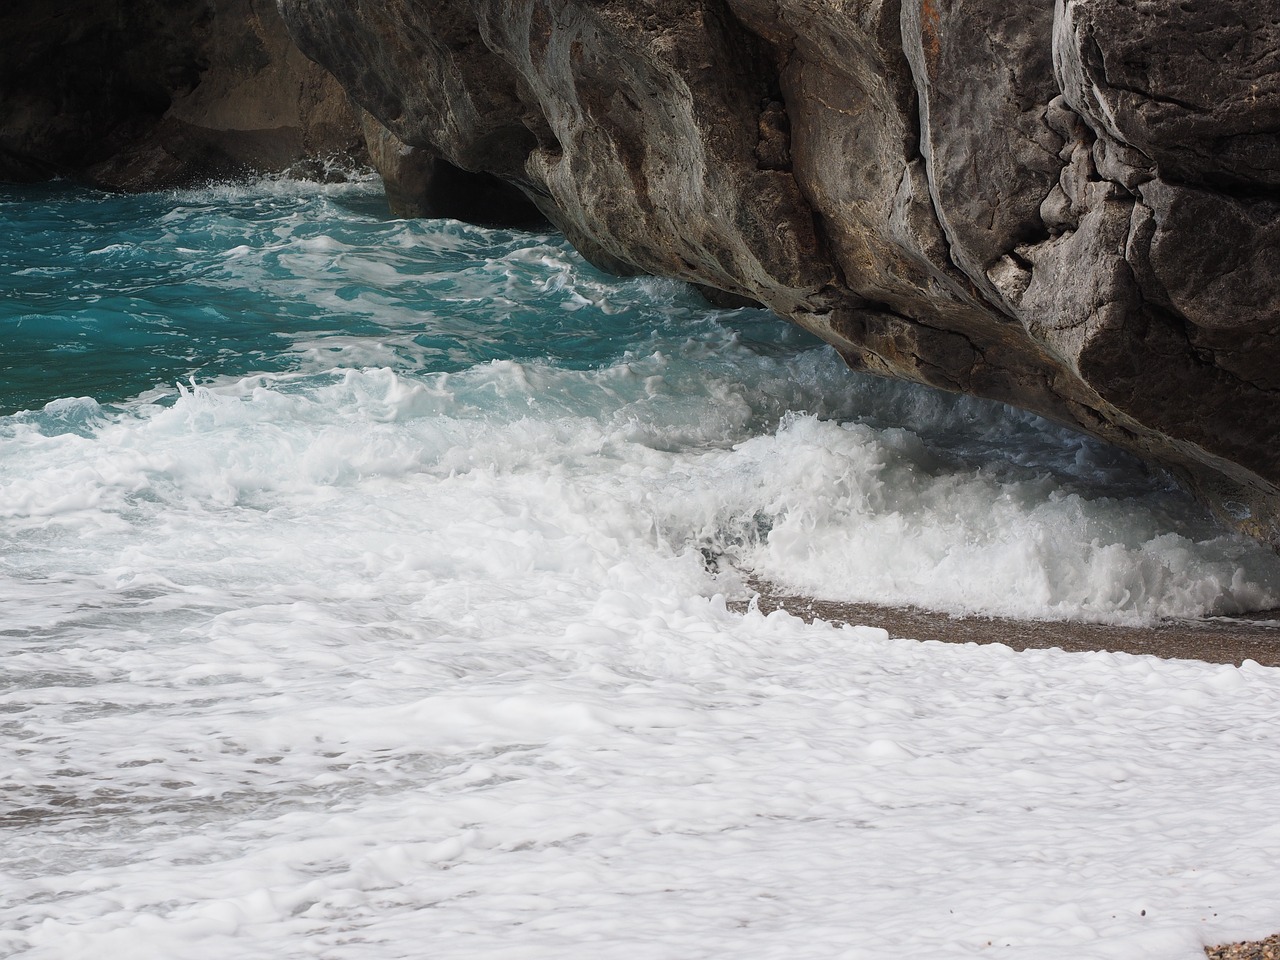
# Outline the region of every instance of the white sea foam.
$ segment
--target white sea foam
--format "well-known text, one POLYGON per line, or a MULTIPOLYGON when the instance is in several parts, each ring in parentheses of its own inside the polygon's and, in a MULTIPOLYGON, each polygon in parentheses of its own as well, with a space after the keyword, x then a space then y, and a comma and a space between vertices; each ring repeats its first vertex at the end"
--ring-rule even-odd
POLYGON ((460 373, 408 379, 388 369, 349 370, 322 377, 251 378, 212 389, 183 387, 176 402, 105 421, 93 400, 59 401, 33 421, 54 425, 61 437, 28 425, 7 439, 3 510, 19 528, 111 521, 153 511, 148 498, 163 498, 182 519, 206 502, 266 508, 277 493, 313 500, 358 495, 366 478, 460 483, 459 474, 518 485, 530 512, 562 511, 561 496, 579 497, 577 521, 613 529, 630 543, 679 554, 695 547, 788 588, 832 598, 923 605, 954 612, 1123 620, 1244 612, 1280 602, 1276 560, 1265 551, 1196 519, 1171 515, 1169 492, 1152 483, 1143 494, 1097 495, 1071 469, 1094 481, 1109 468, 1086 457, 1063 458, 1058 475, 990 460, 974 462, 932 445, 914 431, 782 414, 812 399, 805 388, 830 389, 811 356, 776 360, 742 353, 757 377, 745 388, 742 369, 713 370, 658 353, 583 372, 540 363, 494 362, 460 373), (535 498, 549 477, 556 481, 548 503, 535 498))
POLYGON ((413 380, 379 369, 187 387, 166 405, 140 403, 109 418, 79 402, 54 406, 91 432, 14 418, 0 449, 0 497, 9 538, 0 579, 12 613, 5 626, 6 851, 0 949, 26 957, 282 957, 453 956, 842 956, 1194 958, 1202 942, 1267 931, 1280 921, 1274 826, 1277 673, 1104 654, 1078 656, 891 641, 880 631, 729 612, 717 591, 739 589, 732 574, 709 573, 695 544, 724 551, 743 567, 797 586, 1034 615, 1148 615, 1271 601, 1270 568, 1240 542, 1162 533, 1155 506, 1083 498, 1049 475, 1017 479, 957 464, 909 431, 780 415, 811 359, 749 358, 778 396, 754 394, 728 375, 692 377, 676 358, 651 355, 590 372, 498 361, 455 375, 413 380))
MULTIPOLYGON (((452 291, 466 301, 497 281, 517 311, 532 292, 613 316, 650 308, 653 328, 599 363, 513 356, 445 363, 415 336, 411 319, 377 308, 379 336, 296 335, 296 370, 194 382, 113 405, 80 397, 0 420, 0 770, 0 955, 42 960, 85 958, 477 957, 867 957, 1194 960, 1203 944, 1280 930, 1277 704, 1280 672, 1115 655, 917 643, 873 630, 728 609, 750 575, 823 596, 1016 615, 1136 621, 1274 606, 1280 587, 1277 558, 1212 526, 1190 504, 1126 457, 1008 408, 850 377, 828 353, 752 342, 750 314, 720 324, 654 280, 609 286, 550 242, 487 259, 452 291)), ((274 254, 255 244, 218 268, 228 283, 271 282, 267 260, 291 250, 308 304, 335 299, 354 260, 370 256, 381 288, 411 271, 411 260, 359 250, 337 235, 308 249, 287 230, 274 254)))

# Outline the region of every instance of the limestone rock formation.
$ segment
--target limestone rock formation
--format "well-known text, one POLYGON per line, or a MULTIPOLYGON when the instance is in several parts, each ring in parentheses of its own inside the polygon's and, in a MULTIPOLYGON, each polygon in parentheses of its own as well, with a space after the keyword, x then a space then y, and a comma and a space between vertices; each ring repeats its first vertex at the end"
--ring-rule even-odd
POLYGON ((766 303, 834 344, 852 366, 1016 404, 1091 432, 1166 465, 1234 526, 1280 546, 1280 223, 1280 14, 1271 0, 1031 0, 1020 5, 987 0, 279 0, 291 33, 303 51, 334 73, 363 109, 408 149, 516 186, 592 260, 612 270, 672 276, 766 303))
POLYGON ((316 158, 364 156, 357 112, 333 77, 303 56, 291 41, 272 0, 54 0, 48 3, 4 5, 0 20, 0 180, 22 181, 61 176, 81 178, 108 188, 152 189, 255 171, 279 171, 316 158))

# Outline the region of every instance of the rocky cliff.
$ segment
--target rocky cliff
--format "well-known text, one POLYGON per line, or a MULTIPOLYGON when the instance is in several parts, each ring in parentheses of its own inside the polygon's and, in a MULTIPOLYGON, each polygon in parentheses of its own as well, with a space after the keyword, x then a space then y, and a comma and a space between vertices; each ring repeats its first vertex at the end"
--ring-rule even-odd
POLYGON ((393 209, 408 215, 448 215, 485 222, 521 222, 541 211, 593 261, 615 272, 652 272, 766 304, 833 343, 853 367, 1013 403, 1086 430, 1170 467, 1226 521, 1280 547, 1280 13, 1273 0, 868 0, 279 0, 189 0, 61 0, 48 4, 10 4, 0 15, 0 181, 75 175, 108 187, 151 188, 253 170, 280 170, 309 157, 369 153, 385 176, 393 209))
POLYGON ((21 181, 67 176, 118 189, 151 189, 258 171, 277 171, 320 158, 355 159, 365 155, 358 113, 334 78, 296 50, 271 0, 54 0, 40 4, 9 3, 0 13, 0 180, 21 181))
POLYGON ((279 0, 291 34, 302 50, 331 71, 405 157, 498 179, 517 188, 594 261, 612 270, 673 276, 764 303, 828 340, 857 368, 1013 403, 1086 430, 1170 467, 1229 523, 1280 546, 1280 258, 1280 11, 1265 0, 833 0, 279 0))

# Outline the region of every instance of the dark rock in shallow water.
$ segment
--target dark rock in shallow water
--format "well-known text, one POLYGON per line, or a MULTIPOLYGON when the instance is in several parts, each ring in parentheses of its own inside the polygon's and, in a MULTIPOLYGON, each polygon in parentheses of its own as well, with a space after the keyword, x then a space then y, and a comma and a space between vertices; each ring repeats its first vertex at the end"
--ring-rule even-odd
POLYGON ((1014 6, 990 0, 526 0, 281 0, 281 10, 300 48, 334 73, 358 103, 404 144, 466 171, 491 174, 521 189, 590 259, 612 270, 672 276, 767 304, 833 343, 853 367, 1018 404, 1120 444, 1170 468, 1230 524, 1280 546, 1280 286, 1276 218, 1280 208, 1280 21, 1270 0, 1038 0, 1014 6))
POLYGON ((47 4, 7 4, 0 16, 0 180, 21 181, 68 175, 112 189, 152 189, 253 172, 273 172, 322 157, 348 163, 364 154, 357 113, 337 81, 295 49, 272 0, 57 0, 47 4))

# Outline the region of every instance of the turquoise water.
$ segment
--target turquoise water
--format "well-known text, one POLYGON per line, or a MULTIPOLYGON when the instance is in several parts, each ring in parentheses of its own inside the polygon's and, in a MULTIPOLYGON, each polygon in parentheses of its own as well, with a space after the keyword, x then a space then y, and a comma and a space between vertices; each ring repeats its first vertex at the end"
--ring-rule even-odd
MULTIPOLYGON (((0 441, 10 444, 0 475, 17 478, 7 491, 17 518, 57 509, 27 504, 17 489, 41 468, 22 459, 42 449, 31 438, 71 432, 99 445, 123 430, 139 444, 171 408, 188 412, 215 397, 249 429, 273 403, 297 403, 274 428, 354 419, 449 435, 460 448, 484 448, 494 431, 515 430, 504 449, 553 474, 570 469, 553 442, 615 432, 629 444, 604 456, 623 477, 648 450, 668 453, 671 505, 627 520, 662 533, 671 550, 696 550, 713 567, 836 598, 1030 616, 1140 617, 1236 612, 1272 604, 1280 574, 1273 556, 1219 530, 1163 477, 1107 447, 1009 407, 850 374, 829 348, 765 310, 714 310, 682 284, 649 278, 616 280, 588 266, 558 235, 484 229, 455 222, 391 220, 376 181, 327 185, 272 179, 172 193, 121 197, 59 184, 0 191, 0 273, 8 281, 0 308, 0 441), (704 469, 711 450, 737 458, 735 467, 688 490, 678 478, 704 469)), ((77 498, 107 503, 114 488, 84 477, 77 498)), ((37 551, 24 560, 29 569, 57 569, 62 555, 37 551)), ((264 439, 251 430, 224 455, 234 458, 264 439)), ((173 479, 149 473, 136 482, 152 490, 173 479)), ((195 433, 192 450, 215 448, 217 438, 195 433)), ((119 511, 150 494, 123 491, 119 511)), ((370 452, 352 449, 349 460, 360 464, 370 452)))
MULTIPOLYGON (((655 319, 635 303, 583 313, 562 309, 563 267, 548 270, 544 257, 512 262, 507 282, 491 288, 484 276, 487 265, 537 241, 561 256, 564 243, 517 233, 391 221, 377 189, 344 189, 318 194, 285 181, 252 193, 225 187, 179 194, 120 196, 60 185, 0 189, 0 271, 9 281, 0 312, 6 347, 0 361, 0 414, 35 408, 60 397, 90 396, 104 405, 181 381, 297 368, 301 341, 337 359, 354 340, 385 342, 385 360, 398 367, 452 371, 492 359, 546 359, 576 367, 608 362, 644 334, 655 319)), ((800 344, 803 335, 780 327, 768 338, 800 344)))
POLYGON ((1160 960, 1275 924, 1275 672, 1141 658, 924 643, 751 609, 757 584, 838 600, 927 606, 943 611, 1136 623, 1264 609, 1280 604, 1280 559, 1223 532, 1160 475, 1108 447, 1011 408, 850 374, 833 351, 763 310, 714 311, 679 283, 602 276, 557 237, 387 218, 377 184, 265 182, 126 198, 58 186, 0 192, 0 832, 0 956, 26 960, 324 958, 334 960, 519 955, 532 958, 834 957, 849 951, 961 959, 1003 942, 1029 960, 1102 955, 1160 960))

